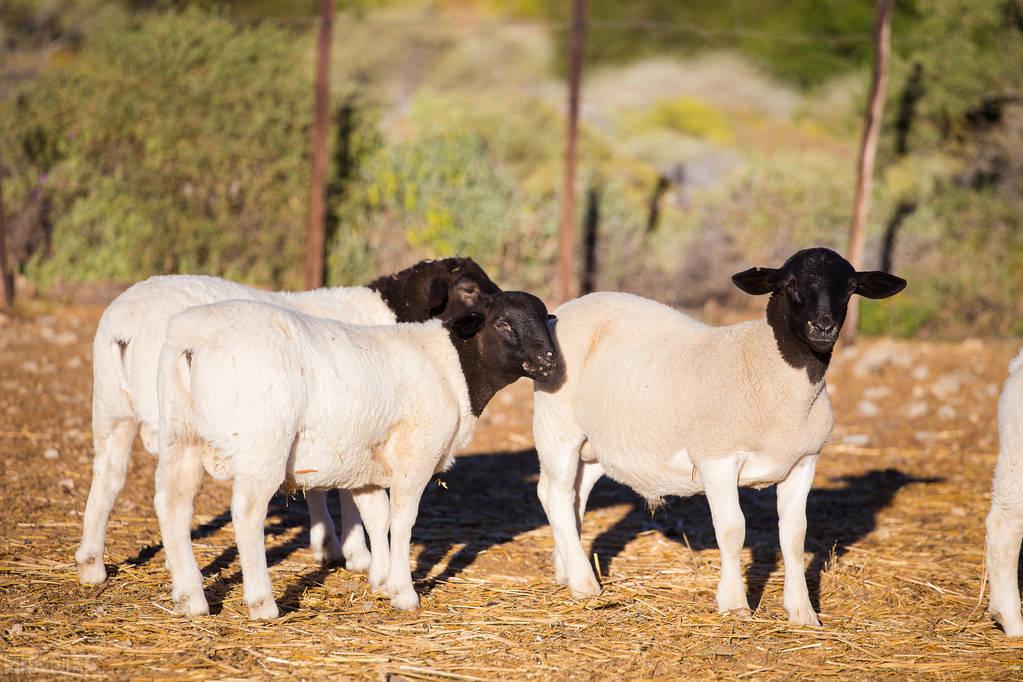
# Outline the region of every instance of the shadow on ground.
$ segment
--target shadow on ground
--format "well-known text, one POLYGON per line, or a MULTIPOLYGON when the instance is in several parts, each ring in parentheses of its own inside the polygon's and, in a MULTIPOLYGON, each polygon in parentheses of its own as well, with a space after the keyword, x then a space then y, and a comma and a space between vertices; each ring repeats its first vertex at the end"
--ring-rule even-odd
MULTIPOLYGON (((533 450, 460 456, 455 467, 431 483, 424 495, 412 541, 423 546, 413 571, 418 591, 424 594, 469 567, 483 551, 511 541, 523 533, 548 525, 535 491, 539 463, 533 450), (432 569, 457 545, 461 545, 438 576, 425 580, 432 569)), ((896 469, 880 469, 828 482, 843 484, 836 488, 815 488, 808 499, 807 549, 813 553, 807 576, 812 602, 819 611, 820 575, 832 553, 837 557, 876 528, 877 514, 890 505, 896 494, 906 485, 938 483, 940 478, 917 478, 896 469)), ((713 526, 705 496, 673 500, 651 516, 645 501, 628 489, 604 478, 592 491, 588 510, 629 504, 629 511, 616 523, 596 537, 590 552, 598 554, 603 574, 608 574, 615 558, 642 532, 654 530, 694 551, 716 548, 713 526)), ((770 575, 780 568, 775 489, 760 491, 743 489, 739 498, 746 517, 746 546, 753 551, 746 575, 750 605, 756 610, 770 575)), ((276 495, 270 506, 267 528, 268 565, 274 566, 308 545, 308 510, 304 500, 276 495), (284 542, 274 539, 299 526, 303 532, 284 542)), ((225 595, 242 580, 239 568, 227 571, 237 560, 237 549, 232 543, 202 569, 205 576, 218 576, 206 589, 212 613, 220 612, 225 595)), ((289 585, 280 603, 282 613, 299 608, 303 591, 321 584, 338 566, 315 566, 289 585)), ((229 509, 193 531, 193 539, 205 538, 225 526, 230 519, 229 509)), ((163 549, 157 543, 143 548, 125 564, 144 565, 163 549)), ((336 496, 331 496, 331 507, 335 520, 339 517, 336 496)))

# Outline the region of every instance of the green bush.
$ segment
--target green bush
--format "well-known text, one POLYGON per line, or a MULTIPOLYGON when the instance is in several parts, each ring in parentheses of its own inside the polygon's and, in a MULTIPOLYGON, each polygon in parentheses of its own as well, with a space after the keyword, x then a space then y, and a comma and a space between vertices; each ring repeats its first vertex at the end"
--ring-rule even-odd
POLYGON ((3 102, 2 128, 18 179, 15 192, 24 193, 39 175, 45 174, 44 188, 54 205, 53 252, 49 258, 36 260, 29 272, 40 282, 110 278, 133 280, 155 273, 173 271, 203 272, 280 285, 297 285, 302 253, 307 186, 308 123, 311 100, 310 67, 305 40, 270 26, 239 28, 225 19, 195 11, 138 15, 130 24, 110 26, 91 35, 80 53, 67 55, 29 83, 17 97, 3 102))

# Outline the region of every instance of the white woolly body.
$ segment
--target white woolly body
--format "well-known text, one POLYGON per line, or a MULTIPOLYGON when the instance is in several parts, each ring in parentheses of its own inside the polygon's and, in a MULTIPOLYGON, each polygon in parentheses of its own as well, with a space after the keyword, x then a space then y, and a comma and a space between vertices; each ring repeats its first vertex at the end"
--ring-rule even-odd
POLYGON ((455 452, 470 440, 476 419, 471 413, 467 389, 456 352, 441 321, 374 327, 361 327, 304 315, 280 307, 252 302, 235 301, 192 308, 171 318, 161 362, 161 412, 168 442, 197 440, 204 444, 204 467, 216 478, 265 477, 272 471, 286 472, 287 486, 299 489, 358 488, 369 485, 389 487, 393 471, 403 468, 394 458, 432 456, 431 471, 448 467, 455 452))
POLYGON ((192 502, 204 468, 215 477, 233 480, 232 512, 250 618, 273 618, 279 615, 264 557, 263 528, 269 500, 281 484, 313 491, 339 487, 353 491, 354 502, 362 514, 371 541, 370 581, 374 588, 387 590, 395 607, 406 610, 418 607, 408 562, 410 536, 420 497, 433 473, 450 465, 456 451, 470 440, 476 422, 458 355, 447 330, 440 321, 372 327, 352 326, 259 302, 232 301, 191 308, 171 318, 159 363, 160 450, 155 499, 178 611, 194 615, 208 613, 200 572, 188 547, 192 502))
MULTIPOLYGON (((306 313, 361 324, 394 324, 396 317, 377 292, 364 287, 322 289, 298 293, 266 292, 212 276, 156 276, 129 288, 105 310, 94 339, 93 367, 94 378, 92 422, 96 455, 93 464, 93 477, 84 518, 82 541, 76 554, 81 582, 95 585, 107 579, 102 557, 108 516, 125 481, 133 441, 138 432, 147 450, 156 455, 158 444, 157 364, 169 317, 190 307, 233 299, 264 301, 306 313)), ((342 546, 335 535, 324 494, 310 497, 310 545, 317 560, 332 560, 344 555, 351 570, 367 567, 370 561, 358 513, 350 497, 343 494, 342 546)))
POLYGON ((551 394, 537 387, 534 423, 539 438, 563 438, 566 428, 584 438, 607 474, 651 500, 667 495, 691 495, 704 491, 699 471, 700 462, 732 456, 739 457, 739 486, 763 487, 785 479, 797 460, 819 452, 832 432, 833 416, 824 382, 810 383, 805 370, 789 366, 779 352, 771 329, 764 320, 723 327, 709 327, 659 303, 628 294, 598 292, 559 307, 556 333, 567 371, 565 383, 551 394))
POLYGON ((555 332, 565 369, 564 381, 552 389, 537 383, 534 394, 534 434, 541 465, 538 493, 556 538, 553 559, 556 581, 569 587, 574 597, 598 594, 600 590, 578 536, 588 495, 597 479, 606 474, 654 502, 664 496, 706 493, 721 553, 721 575, 717 595, 719 612, 749 612, 740 565, 745 528, 737 486, 763 487, 778 482, 779 535, 785 566, 784 604, 791 622, 806 625, 820 624, 809 600, 803 566, 806 498, 811 487, 819 451, 831 434, 833 417, 823 377, 812 381, 806 369, 793 367, 782 357, 772 329, 766 321, 711 328, 657 302, 622 293, 596 293, 569 302, 558 308, 555 332))
POLYGON ((986 557, 991 586, 990 612, 1001 624, 1008 636, 1023 637, 1023 619, 1021 615, 1017 571, 1021 540, 1023 540, 1023 350, 1009 364, 1009 374, 1002 391, 998 408, 998 420, 1000 451, 994 475, 991 506, 987 519, 987 542, 986 557))
POLYGON ((313 315, 359 324, 393 324, 396 317, 377 292, 364 287, 330 288, 304 292, 272 292, 260 290, 216 277, 188 275, 155 276, 131 287, 118 297, 103 313, 94 341, 94 374, 93 421, 102 424, 131 415, 143 425, 143 440, 149 452, 156 453, 155 431, 159 420, 156 390, 156 368, 168 321, 171 316, 193 306, 235 299, 267 302, 313 315))

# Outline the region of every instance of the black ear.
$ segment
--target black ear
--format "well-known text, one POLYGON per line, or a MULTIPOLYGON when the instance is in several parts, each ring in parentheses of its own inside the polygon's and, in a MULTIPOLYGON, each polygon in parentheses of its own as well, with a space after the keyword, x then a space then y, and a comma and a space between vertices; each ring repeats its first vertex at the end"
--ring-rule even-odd
POLYGON ((778 269, 755 267, 731 276, 733 283, 744 292, 753 295, 761 295, 774 292, 778 287, 778 269))
POLYGON ((855 277, 856 284, 855 293, 871 299, 882 299, 895 295, 904 289, 907 283, 904 279, 888 273, 879 271, 869 271, 867 272, 856 272, 855 277))
POLYGON ((430 317, 435 317, 442 313, 447 306, 448 298, 448 284, 446 278, 438 277, 430 280, 427 287, 427 308, 430 317))
POLYGON ((468 339, 476 335, 482 328, 485 322, 485 316, 479 313, 470 311, 454 319, 449 323, 449 327, 459 338, 468 339))

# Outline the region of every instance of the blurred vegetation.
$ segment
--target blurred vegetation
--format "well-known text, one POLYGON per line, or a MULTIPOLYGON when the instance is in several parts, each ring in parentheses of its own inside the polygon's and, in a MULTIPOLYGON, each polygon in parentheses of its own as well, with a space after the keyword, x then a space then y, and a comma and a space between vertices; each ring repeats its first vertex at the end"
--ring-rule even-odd
MULTIPOLYGON (((306 221, 315 1, 11 0, 0 14, 0 153, 18 268, 37 286, 108 279, 130 281, 162 272, 208 272, 275 287, 300 287, 306 221)), ((775 264, 796 249, 816 244, 845 249, 870 51, 872 0, 738 0, 731 3, 592 0, 580 150, 579 220, 592 245, 597 287, 630 290, 690 308, 716 303, 760 305, 733 290, 728 275, 752 264, 775 264)), ((473 255, 504 285, 551 294, 563 146, 565 4, 520 0, 439 1, 362 0, 340 4, 333 55, 333 122, 328 192, 327 278, 332 285, 358 283, 422 257, 473 255)), ((873 334, 946 336, 1023 333, 1023 3, 1019 0, 897 2, 892 73, 869 232, 868 267, 888 266, 911 281, 897 298, 863 306, 863 331, 873 334)))

